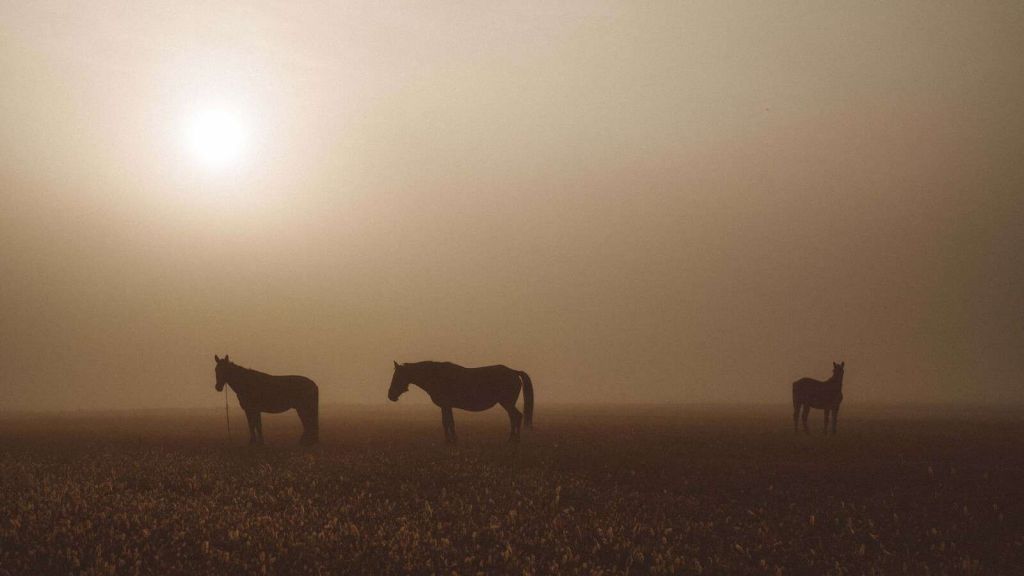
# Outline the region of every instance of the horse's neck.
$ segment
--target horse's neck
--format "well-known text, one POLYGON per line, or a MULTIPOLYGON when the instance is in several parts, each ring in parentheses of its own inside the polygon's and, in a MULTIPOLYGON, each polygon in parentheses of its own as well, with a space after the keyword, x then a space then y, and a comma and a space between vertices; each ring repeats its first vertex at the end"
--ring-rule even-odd
POLYGON ((411 383, 418 386, 429 394, 433 396, 436 386, 436 370, 432 367, 424 367, 415 374, 411 380, 411 383))
POLYGON ((228 384, 237 393, 241 393, 246 392, 250 389, 253 378, 261 373, 248 369, 237 366, 228 384))

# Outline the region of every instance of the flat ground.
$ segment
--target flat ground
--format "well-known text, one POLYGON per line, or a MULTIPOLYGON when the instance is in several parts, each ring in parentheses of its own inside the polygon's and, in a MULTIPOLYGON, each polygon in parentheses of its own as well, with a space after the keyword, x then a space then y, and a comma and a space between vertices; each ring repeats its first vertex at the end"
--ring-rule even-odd
POLYGON ((813 435, 793 435, 789 407, 538 407, 535 429, 517 446, 506 443, 507 421, 501 410, 478 414, 456 413, 459 447, 443 446, 439 412, 425 406, 325 407, 321 446, 307 450, 296 445, 299 429, 294 414, 263 417, 268 446, 258 450, 245 447, 236 411, 234 437, 228 441, 222 412, 130 412, 52 416, 2 415, 0 423, 0 574, 85 573, 490 573, 941 574, 1020 574, 1024 563, 1024 419, 1019 411, 866 408, 843 411, 838 437, 821 437, 821 411, 813 412, 813 435))

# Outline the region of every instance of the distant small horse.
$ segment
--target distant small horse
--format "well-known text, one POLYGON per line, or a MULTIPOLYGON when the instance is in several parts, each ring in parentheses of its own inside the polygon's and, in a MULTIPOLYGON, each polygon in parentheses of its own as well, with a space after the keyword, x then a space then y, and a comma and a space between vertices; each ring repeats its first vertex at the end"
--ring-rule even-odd
POLYGON ((524 417, 515 406, 522 388, 524 400, 525 423, 528 428, 532 427, 534 397, 531 379, 525 372, 514 370, 502 365, 473 368, 466 368, 452 363, 426 361, 403 364, 394 363, 394 372, 388 395, 390 401, 397 401, 408 389, 410 384, 415 384, 427 392, 435 404, 441 408, 446 443, 456 443, 456 437, 452 409, 457 408, 472 411, 483 411, 499 403, 508 413, 511 426, 510 441, 518 442, 520 435, 520 428, 524 417))
POLYGON ((845 361, 838 364, 833 362, 833 374, 827 381, 821 381, 810 378, 803 378, 794 382, 792 387, 794 431, 798 431, 798 416, 802 413, 803 428, 805 433, 808 433, 807 422, 810 408, 824 409, 825 413, 824 425, 826 436, 828 433, 829 421, 831 413, 832 432, 835 436, 837 417, 840 405, 843 399, 842 388, 845 361))
POLYGON ((281 413, 294 408, 298 414, 304 429, 300 441, 304 446, 318 443, 318 387, 311 379, 301 376, 274 376, 239 366, 231 362, 227 354, 222 360, 215 355, 216 391, 221 392, 226 384, 235 391, 240 405, 246 414, 250 435, 250 444, 263 444, 261 413, 281 413))

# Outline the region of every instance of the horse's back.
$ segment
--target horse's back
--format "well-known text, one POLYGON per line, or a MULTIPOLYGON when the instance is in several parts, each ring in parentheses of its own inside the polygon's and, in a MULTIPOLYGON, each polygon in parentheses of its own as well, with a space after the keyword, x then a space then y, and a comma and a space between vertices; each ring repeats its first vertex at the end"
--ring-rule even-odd
POLYGON ((839 404, 842 400, 841 388, 829 382, 825 382, 810 378, 802 378, 792 383, 792 392, 794 404, 806 404, 814 408, 822 408, 831 407, 839 404))
POLYGON ((469 368, 451 365, 444 376, 439 379, 437 388, 432 396, 436 403, 473 411, 485 410, 500 402, 514 402, 519 393, 520 385, 518 378, 519 372, 502 365, 497 365, 469 368))
POLYGON ((792 387, 794 394, 810 389, 815 386, 824 384, 823 382, 809 377, 805 377, 793 382, 792 387))
POLYGON ((299 375, 286 375, 282 376, 276 376, 272 377, 277 383, 305 388, 316 388, 316 383, 311 379, 307 377, 299 375))
POLYGON ((310 392, 316 389, 317 385, 310 378, 298 375, 285 375, 281 376, 269 376, 261 380, 260 385, 264 392, 276 392, 286 394, 300 394, 304 392, 310 392))
POLYGON ((487 376, 494 377, 506 377, 511 374, 518 374, 518 371, 512 369, 504 365, 498 364, 500 365, 494 365, 471 368, 461 368, 465 371, 474 376, 481 377, 487 376))
POLYGON ((316 402, 317 392, 317 386, 314 381, 307 377, 296 375, 273 376, 267 375, 258 382, 250 391, 253 405, 262 411, 274 413, 281 412, 316 402))

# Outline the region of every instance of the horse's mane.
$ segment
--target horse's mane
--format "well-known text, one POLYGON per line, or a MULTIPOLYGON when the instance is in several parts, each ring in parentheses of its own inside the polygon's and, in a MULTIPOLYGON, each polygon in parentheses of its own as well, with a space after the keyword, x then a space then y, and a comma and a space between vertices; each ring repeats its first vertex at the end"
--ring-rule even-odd
POLYGON ((238 371, 243 373, 247 376, 268 376, 268 374, 249 368, 239 365, 229 361, 229 365, 233 370, 238 371))
POLYGON ((420 361, 422 362, 408 363, 402 366, 414 368, 416 370, 434 370, 446 368, 462 368, 458 365, 450 362, 426 361, 420 361))

